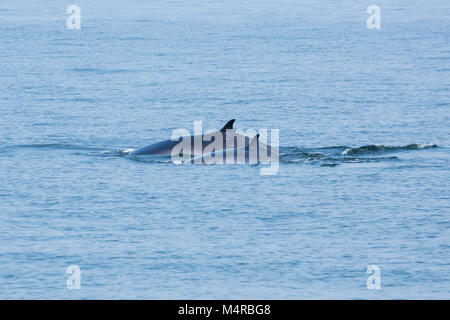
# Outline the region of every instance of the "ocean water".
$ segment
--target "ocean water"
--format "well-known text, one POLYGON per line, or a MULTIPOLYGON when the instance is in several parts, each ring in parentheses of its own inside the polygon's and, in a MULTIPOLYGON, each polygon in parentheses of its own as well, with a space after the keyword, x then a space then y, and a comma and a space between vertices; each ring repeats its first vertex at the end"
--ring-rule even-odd
POLYGON ((1 2, 0 13, 0 298, 57 299, 197 299, 268 299, 450 299, 449 160, 450 11, 448 1, 297 1, 291 0, 269 1, 160 1, 73 1, 81 10, 81 31, 66 28, 68 2, 18 0, 1 2), (234 117, 237 129, 279 129, 281 158, 277 175, 260 176, 260 165, 176 165, 169 160, 137 161, 120 152, 169 138, 177 127, 192 130, 194 120, 202 120, 205 129, 219 128, 234 117), (368 30, 366 8, 373 3, 381 7, 381 30, 368 30), (381 289, 367 289, 368 265, 377 265, 381 271, 381 289), (77 265, 81 271, 81 289, 69 290, 67 285, 69 265, 77 265))

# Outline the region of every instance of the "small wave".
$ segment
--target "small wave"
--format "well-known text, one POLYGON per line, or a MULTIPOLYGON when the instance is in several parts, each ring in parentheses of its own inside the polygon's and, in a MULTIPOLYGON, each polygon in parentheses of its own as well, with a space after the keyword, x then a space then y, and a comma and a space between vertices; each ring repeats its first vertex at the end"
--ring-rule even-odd
POLYGON ((326 160, 339 161, 343 163, 349 162, 354 163, 361 163, 374 162, 389 161, 396 160, 400 159, 396 156, 391 156, 387 157, 351 157, 333 158, 329 158, 326 160))
POLYGON ((80 73, 92 73, 100 75, 116 74, 129 73, 134 72, 134 70, 126 69, 110 69, 92 68, 70 68, 69 70, 73 72, 80 73))
POLYGON ((374 144, 372 145, 367 145, 359 147, 353 148, 348 148, 343 151, 341 155, 356 155, 373 153, 388 152, 392 152, 406 150, 413 150, 429 148, 434 148, 438 146, 435 144, 411 144, 403 146, 390 146, 374 144))
POLYGON ((166 156, 127 156, 127 159, 129 159, 133 161, 147 163, 159 163, 166 164, 173 163, 171 158, 166 156))
POLYGON ((12 148, 26 148, 41 149, 62 150, 73 150, 94 151, 98 151, 107 150, 107 148, 103 148, 91 146, 80 145, 76 145, 61 143, 48 143, 46 144, 28 144, 9 146, 12 148))
POLYGON ((286 147, 280 148, 280 162, 288 164, 308 163, 328 167, 332 167, 346 163, 368 163, 373 162, 396 161, 400 158, 396 156, 383 155, 387 153, 411 150, 416 150, 439 147, 435 144, 410 144, 402 146, 390 146, 378 144, 374 144, 354 148, 346 146, 335 146, 312 148, 286 147))
POLYGON ((128 148, 130 149, 126 149, 119 152, 123 153, 121 154, 128 155, 135 150, 137 149, 132 148, 128 148))
POLYGON ((320 147, 316 149, 318 150, 329 150, 344 149, 351 148, 348 146, 330 146, 326 147, 320 147))
POLYGON ((321 165, 323 167, 334 167, 338 165, 337 163, 326 163, 321 165))
POLYGON ((144 37, 120 37, 117 39, 125 41, 144 41, 148 39, 144 37))
POLYGON ((296 147, 282 147, 284 148, 280 148, 280 153, 283 158, 297 157, 304 158, 321 158, 325 156, 325 154, 320 152, 318 152, 313 149, 304 149, 296 147))
POLYGON ((281 157, 280 161, 281 163, 290 164, 306 163, 315 164, 320 164, 320 166, 330 167, 334 167, 340 164, 347 163, 369 163, 374 162, 395 161, 399 159, 399 158, 395 156, 385 157, 342 157, 336 156, 325 156, 321 158, 289 158, 281 157))

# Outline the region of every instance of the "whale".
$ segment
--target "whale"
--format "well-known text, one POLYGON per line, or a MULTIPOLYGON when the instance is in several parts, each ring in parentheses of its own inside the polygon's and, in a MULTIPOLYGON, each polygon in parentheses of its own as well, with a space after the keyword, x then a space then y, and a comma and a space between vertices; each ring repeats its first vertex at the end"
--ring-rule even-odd
POLYGON ((159 156, 171 156, 173 150, 179 143, 187 140, 192 148, 189 150, 183 150, 184 154, 194 156, 202 155, 206 147, 214 141, 216 136, 223 136, 224 140, 222 144, 226 149, 226 145, 233 139, 231 137, 234 132, 233 129, 233 125, 236 119, 231 119, 218 131, 201 135, 181 136, 175 139, 169 139, 152 144, 133 150, 128 151, 127 153, 132 156, 152 155, 159 156), (202 141, 202 148, 194 148, 194 141, 202 141))
POLYGON ((199 164, 255 164, 272 161, 278 161, 279 157, 278 152, 273 148, 263 143, 259 140, 260 134, 256 134, 248 143, 233 148, 218 150, 198 156, 184 162, 186 163, 199 164))
POLYGON ((258 144, 259 134, 256 134, 249 142, 244 145, 238 146, 233 148, 218 150, 198 156, 184 162, 184 163, 201 164, 242 164, 246 163, 255 164, 258 162, 258 155, 259 151, 258 144))

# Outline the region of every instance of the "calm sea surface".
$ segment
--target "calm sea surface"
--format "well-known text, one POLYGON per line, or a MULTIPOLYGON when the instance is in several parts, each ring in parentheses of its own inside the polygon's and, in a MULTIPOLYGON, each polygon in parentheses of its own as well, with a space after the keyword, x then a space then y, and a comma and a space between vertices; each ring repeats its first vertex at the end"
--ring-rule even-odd
POLYGON ((337 298, 352 299, 407 298, 450 299, 450 129, 450 44, 450 13, 448 0, 416 1, 220 1, 74 1, 81 9, 81 30, 67 30, 67 2, 18 0, 0 3, 0 298, 62 299, 127 298, 263 298, 284 299, 337 298), (234 117, 237 129, 280 129, 280 171, 274 176, 260 176, 260 165, 175 165, 168 159, 141 161, 123 155, 120 151, 167 139, 177 127, 192 130, 194 120, 203 120, 204 130, 218 128, 234 117), (373 3, 381 7, 381 30, 368 30, 366 8, 373 3), (368 265, 377 265, 381 270, 381 290, 369 290, 366 285, 368 265), (76 264, 81 270, 81 290, 68 290, 66 268, 76 264))

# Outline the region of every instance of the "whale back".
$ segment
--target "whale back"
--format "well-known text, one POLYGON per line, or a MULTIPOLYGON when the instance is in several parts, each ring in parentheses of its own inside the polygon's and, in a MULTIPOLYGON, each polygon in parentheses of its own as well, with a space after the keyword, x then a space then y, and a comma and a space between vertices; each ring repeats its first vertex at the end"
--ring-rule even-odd
POLYGON ((169 139, 152 144, 148 145, 130 152, 130 155, 137 156, 142 155, 146 155, 171 156, 173 148, 179 143, 186 139, 190 139, 191 151, 187 152, 183 150, 186 154, 195 156, 202 155, 205 148, 207 146, 215 140, 211 136, 216 136, 220 133, 221 136, 223 136, 223 142, 222 144, 225 148, 228 143, 227 136, 234 133, 233 128, 234 123, 236 119, 231 119, 223 126, 221 130, 212 133, 201 135, 203 136, 198 135, 194 136, 194 135, 180 137, 174 140, 169 139), (197 139, 197 141, 202 141, 202 148, 198 149, 194 148, 194 143, 197 139))

